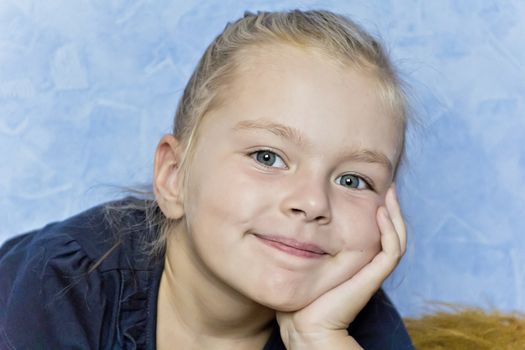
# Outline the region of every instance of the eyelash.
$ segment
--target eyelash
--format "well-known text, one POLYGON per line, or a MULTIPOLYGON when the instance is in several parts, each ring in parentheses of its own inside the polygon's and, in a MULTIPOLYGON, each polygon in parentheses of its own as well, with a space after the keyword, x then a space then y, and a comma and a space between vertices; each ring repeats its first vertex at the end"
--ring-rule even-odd
MULTIPOLYGON (((282 156, 269 149, 260 149, 250 153, 249 152, 249 156, 253 159, 260 165, 266 168, 287 169, 288 167, 282 156), (284 167, 276 167, 272 165, 268 165, 257 159, 257 155, 262 153, 267 153, 276 157, 281 161, 284 167)), ((345 176, 352 176, 356 177, 359 181, 363 181, 366 187, 365 189, 353 188, 359 190, 370 190, 375 191, 372 180, 365 176, 360 175, 353 173, 348 173, 337 177, 336 180, 345 176)), ((340 185, 344 187, 343 185, 339 184, 340 185)))

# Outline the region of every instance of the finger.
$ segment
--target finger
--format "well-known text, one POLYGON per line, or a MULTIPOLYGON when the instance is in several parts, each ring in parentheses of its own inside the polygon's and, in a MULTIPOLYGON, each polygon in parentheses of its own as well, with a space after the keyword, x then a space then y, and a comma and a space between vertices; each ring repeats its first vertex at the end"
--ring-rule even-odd
POLYGON ((382 250, 375 256, 373 260, 357 273, 353 278, 357 289, 370 290, 372 295, 380 286, 397 265, 404 252, 399 236, 386 208, 382 206, 377 210, 377 220, 381 236, 381 242, 382 250))
POLYGON ((340 305, 346 304, 349 308, 338 310, 343 314, 343 318, 351 322, 357 313, 365 306, 368 301, 381 286, 384 280, 387 278, 397 265, 403 253, 401 248, 399 239, 394 226, 385 207, 380 207, 377 214, 378 223, 381 233, 381 239, 382 251, 377 254, 371 262, 366 265, 356 274, 352 278, 333 290, 326 294, 337 293, 342 300, 347 300, 340 305))
POLYGON ((385 253, 381 252, 369 264, 364 267, 355 275, 349 280, 331 291, 327 293, 327 297, 334 297, 334 299, 340 300, 339 305, 347 305, 342 308, 340 306, 336 312, 340 315, 340 319, 345 320, 346 324, 352 322, 356 316, 368 302, 381 286, 384 281, 396 266, 392 259, 386 257, 385 253), (335 294, 330 296, 328 294, 335 294))
POLYGON ((347 281, 327 292, 319 299, 308 307, 303 310, 315 314, 317 319, 330 319, 337 322, 332 323, 333 329, 346 328, 349 323, 353 321, 358 312, 362 309, 394 269, 403 253, 399 236, 386 208, 382 205, 377 212, 377 221, 380 232, 380 237, 382 249, 372 260, 347 281), (321 298, 330 302, 320 302, 321 298), (340 306, 345 304, 345 308, 340 306))
POLYGON ((355 279, 356 285, 357 289, 366 288, 366 285, 370 285, 374 291, 379 288, 383 281, 393 271, 403 254, 401 243, 398 234, 386 208, 382 206, 378 209, 377 216, 377 220, 381 236, 381 242, 382 250, 375 256, 373 260, 357 273, 352 279, 355 279), (362 286, 356 284, 363 282, 362 286), (357 275, 363 275, 363 277, 357 275))
POLYGON ((406 227, 401 210, 399 202, 397 198, 395 184, 393 184, 390 188, 387 193, 385 203, 391 219, 396 231, 399 238, 400 243, 403 253, 406 249, 406 227))
POLYGON ((377 215, 377 220, 381 235, 381 239, 382 253, 384 253, 394 262, 394 267, 404 252, 403 247, 403 243, 401 242, 400 235, 397 231, 395 226, 388 212, 388 210, 384 207, 379 207, 377 215))

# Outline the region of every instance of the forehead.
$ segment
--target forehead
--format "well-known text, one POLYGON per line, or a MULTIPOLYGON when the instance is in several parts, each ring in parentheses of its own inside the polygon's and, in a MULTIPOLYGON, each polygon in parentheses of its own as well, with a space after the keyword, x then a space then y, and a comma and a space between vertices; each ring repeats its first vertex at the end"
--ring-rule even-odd
POLYGON ((280 123, 297 129, 318 148, 327 150, 336 143, 345 148, 365 148, 381 151, 395 164, 399 153, 402 130, 398 121, 385 105, 381 98, 379 80, 372 74, 346 66, 317 50, 285 45, 269 45, 245 50, 239 57, 239 67, 231 82, 222 90, 222 100, 217 113, 229 118, 220 120, 222 124, 234 125, 245 120, 260 120, 280 123))

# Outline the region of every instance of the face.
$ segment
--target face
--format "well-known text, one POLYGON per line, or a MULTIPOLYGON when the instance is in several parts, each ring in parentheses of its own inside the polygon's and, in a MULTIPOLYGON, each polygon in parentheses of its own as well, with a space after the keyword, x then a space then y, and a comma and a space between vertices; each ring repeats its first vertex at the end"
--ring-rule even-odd
POLYGON ((392 180, 392 170, 398 157, 402 137, 399 125, 383 105, 378 94, 378 85, 373 77, 341 65, 316 52, 288 47, 276 47, 264 51, 264 55, 250 55, 231 86, 222 104, 208 114, 200 129, 200 135, 190 167, 185 208, 190 250, 199 266, 213 280, 261 304, 280 311, 288 311, 300 309, 327 291, 350 278, 380 251, 380 235, 376 220, 376 213, 392 180))

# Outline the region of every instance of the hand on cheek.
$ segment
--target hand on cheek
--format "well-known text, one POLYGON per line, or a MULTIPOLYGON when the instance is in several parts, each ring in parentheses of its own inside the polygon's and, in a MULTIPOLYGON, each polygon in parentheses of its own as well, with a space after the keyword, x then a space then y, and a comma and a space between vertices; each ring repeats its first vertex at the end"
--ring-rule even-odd
POLYGON ((327 348, 334 349, 340 348, 351 349, 361 347, 347 333, 347 327, 380 287, 382 283, 394 269, 405 252, 406 246, 406 230, 399 204, 396 197, 394 184, 392 185, 386 195, 385 206, 378 207, 377 216, 377 221, 381 234, 381 243, 382 249, 372 260, 350 279, 322 295, 313 302, 304 308, 293 312, 278 312, 277 316, 282 338, 288 349, 298 348, 303 349, 327 348))

